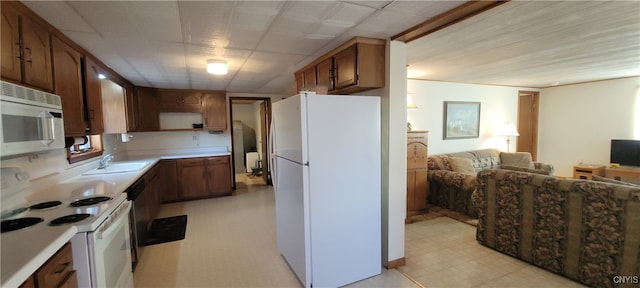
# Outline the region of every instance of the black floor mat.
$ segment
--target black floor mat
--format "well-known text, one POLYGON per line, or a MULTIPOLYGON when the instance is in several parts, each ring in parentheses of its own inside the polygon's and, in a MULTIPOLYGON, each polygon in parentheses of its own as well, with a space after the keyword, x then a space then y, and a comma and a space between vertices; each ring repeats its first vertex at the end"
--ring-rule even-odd
POLYGON ((152 245, 174 241, 181 240, 185 238, 186 227, 187 223, 187 215, 181 215, 172 217, 155 219, 152 224, 148 236, 145 246, 152 245))

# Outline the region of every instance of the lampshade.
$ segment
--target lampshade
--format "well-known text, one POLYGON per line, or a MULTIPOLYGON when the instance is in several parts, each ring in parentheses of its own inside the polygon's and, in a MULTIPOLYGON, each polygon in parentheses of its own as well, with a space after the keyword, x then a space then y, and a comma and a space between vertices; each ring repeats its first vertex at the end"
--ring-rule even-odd
POLYGON ((499 131, 498 132, 498 136, 519 136, 519 133, 518 133, 514 123, 506 123, 501 126, 499 131))
POLYGON ((415 103, 414 103, 412 99, 411 94, 407 94, 407 109, 412 109, 410 110, 417 109, 418 109, 418 108, 415 103))
POLYGON ((211 74, 218 75, 224 75, 228 73, 228 71, 227 62, 223 60, 208 60, 207 63, 207 72, 211 74))

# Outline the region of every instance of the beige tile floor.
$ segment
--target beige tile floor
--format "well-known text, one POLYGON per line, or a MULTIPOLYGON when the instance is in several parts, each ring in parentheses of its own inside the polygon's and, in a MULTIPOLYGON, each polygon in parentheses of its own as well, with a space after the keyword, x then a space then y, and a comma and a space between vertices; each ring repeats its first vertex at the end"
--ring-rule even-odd
MULTIPOLYGON (((272 187, 263 185, 249 185, 243 183, 234 196, 162 205, 159 217, 167 217, 185 214, 189 216, 185 240, 143 247, 140 262, 134 274, 135 287, 300 287, 299 282, 280 255, 276 245, 274 195, 272 187)), ((383 268, 383 274, 349 285, 351 287, 550 287, 582 287, 574 282, 532 266, 479 245, 474 239, 475 229, 471 226, 445 217, 406 225, 406 265, 398 269, 387 270, 383 268)))

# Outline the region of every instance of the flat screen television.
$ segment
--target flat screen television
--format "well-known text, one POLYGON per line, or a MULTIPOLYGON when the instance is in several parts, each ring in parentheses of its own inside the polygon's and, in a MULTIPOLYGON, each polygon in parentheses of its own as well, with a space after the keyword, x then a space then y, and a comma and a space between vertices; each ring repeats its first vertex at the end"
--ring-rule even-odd
POLYGON ((611 146, 610 163, 618 163, 619 165, 634 166, 640 166, 640 140, 631 140, 611 139, 611 146))

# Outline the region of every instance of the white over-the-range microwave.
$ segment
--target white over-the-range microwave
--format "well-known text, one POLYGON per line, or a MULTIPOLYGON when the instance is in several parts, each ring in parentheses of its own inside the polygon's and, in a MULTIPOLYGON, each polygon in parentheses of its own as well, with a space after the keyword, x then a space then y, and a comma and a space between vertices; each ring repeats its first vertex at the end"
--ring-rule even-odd
POLYGON ((60 96, 21 86, 0 80, 0 157, 28 154, 66 147, 65 146, 63 117, 62 110, 62 105, 60 96))

